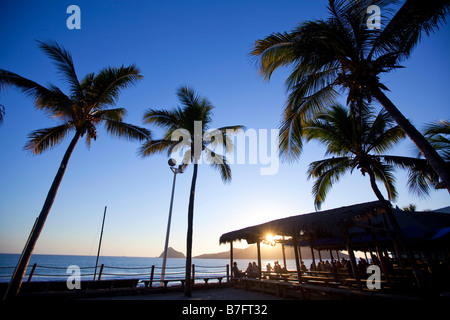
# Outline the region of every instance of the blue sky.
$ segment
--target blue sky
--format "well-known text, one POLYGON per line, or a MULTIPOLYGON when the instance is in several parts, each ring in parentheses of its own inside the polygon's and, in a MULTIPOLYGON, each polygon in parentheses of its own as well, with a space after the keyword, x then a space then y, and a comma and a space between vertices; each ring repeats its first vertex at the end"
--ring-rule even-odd
MULTIPOLYGON (((37 47, 34 40, 54 40, 71 52, 79 78, 104 67, 137 64, 145 78, 138 85, 123 92, 116 106, 129 110, 125 121, 141 126, 144 111, 149 108, 169 108, 179 105, 174 91, 183 84, 191 86, 215 105, 213 127, 240 124, 253 129, 274 129, 278 127, 286 96, 283 84, 288 70, 277 71, 270 82, 264 82, 258 74, 255 63, 248 55, 254 41, 275 32, 289 30, 302 21, 327 17, 326 1, 249 1, 184 1, 7 1, 0 4, 0 36, 2 43, 0 54, 0 68, 10 70, 42 84, 54 83, 64 90, 64 85, 51 62, 37 47), (69 30, 66 26, 67 6, 77 4, 81 10, 81 30, 69 30)), ((102 248, 103 255, 158 256, 163 250, 172 179, 165 155, 142 159, 135 154, 140 144, 112 138, 100 129, 98 138, 89 151, 81 140, 71 158, 56 199, 34 253, 77 254, 95 255, 104 206, 108 207, 102 248)), ((194 225, 194 254, 229 250, 218 244, 220 235, 228 231, 282 217, 314 211, 311 187, 313 182, 307 180, 306 169, 309 163, 324 156, 324 148, 314 144, 308 144, 298 164, 281 164, 277 175, 260 175, 260 165, 232 164, 233 183, 224 185, 216 171, 206 166, 200 166, 196 194, 194 225)), ((0 128, 0 165, 2 172, 0 187, 0 252, 10 253, 21 251, 44 200, 70 139, 39 156, 32 156, 23 149, 30 131, 55 125, 45 114, 34 109, 32 100, 24 96, 17 89, 11 88, 0 94, 0 103, 6 107, 6 117, 0 128)), ((450 81, 450 28, 448 24, 429 38, 424 38, 401 70, 383 76, 382 81, 392 90, 387 95, 419 129, 427 122, 449 117, 448 92, 450 81)), ((322 208, 326 209, 377 199, 370 188, 369 179, 355 172, 340 181, 329 194, 322 208)), ((177 181, 170 244, 175 249, 185 252, 188 196, 192 172, 190 167, 177 181)), ((435 209, 450 205, 450 197, 446 191, 433 192, 427 199, 419 199, 409 194, 405 186, 405 174, 400 171, 397 175, 398 201, 394 204, 402 206, 415 202, 419 209, 435 209)), ((391 153, 412 155, 412 144, 408 139, 391 153)))

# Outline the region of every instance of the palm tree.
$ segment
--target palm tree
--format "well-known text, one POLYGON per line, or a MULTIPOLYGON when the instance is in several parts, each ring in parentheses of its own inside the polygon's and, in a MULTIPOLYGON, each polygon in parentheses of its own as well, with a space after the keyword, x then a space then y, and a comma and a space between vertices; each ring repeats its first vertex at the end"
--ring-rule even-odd
POLYGON ((85 137, 88 148, 97 137, 97 127, 100 123, 104 124, 107 132, 112 135, 140 141, 149 139, 151 133, 147 130, 122 121, 127 110, 120 108, 107 109, 114 104, 122 90, 134 84, 142 78, 138 69, 134 66, 116 68, 112 67, 105 68, 96 73, 89 73, 80 81, 78 80, 71 55, 55 42, 44 42, 38 41, 39 47, 51 58, 69 86, 69 95, 64 94, 59 88, 52 84, 47 87, 42 86, 33 81, 6 70, 0 70, 0 85, 13 85, 35 100, 35 106, 61 123, 53 127, 36 130, 30 134, 25 149, 36 155, 54 147, 63 141, 70 132, 75 133, 65 153, 59 168, 48 193, 42 209, 31 232, 8 288, 5 298, 12 297, 18 293, 31 255, 51 208, 63 177, 70 157, 77 143, 81 137, 85 137))
POLYGON ((395 0, 372 0, 352 1, 330 0, 328 7, 330 17, 326 20, 309 21, 302 23, 291 32, 276 33, 256 42, 251 54, 258 58, 261 72, 267 81, 276 69, 283 66, 292 66, 292 72, 285 82, 289 93, 288 100, 281 123, 280 138, 280 150, 287 159, 296 159, 302 151, 302 141, 298 134, 303 123, 313 118, 333 103, 341 89, 348 94, 347 102, 354 111, 360 109, 362 101, 370 102, 374 97, 391 116, 415 144, 450 192, 450 171, 443 160, 425 138, 404 116, 384 93, 388 88, 379 80, 381 74, 400 68, 400 63, 411 55, 412 50, 419 42, 423 34, 429 35, 443 23, 450 8, 450 2, 446 0, 438 0, 429 2, 417 0, 406 0, 401 7, 397 9, 395 0), (381 6, 383 27, 380 31, 367 29, 367 10, 370 4, 381 6))
MULTIPOLYGON (((431 189, 444 189, 445 187, 439 179, 439 177, 430 165, 425 159, 421 159, 421 154, 419 151, 417 157, 393 156, 386 156, 385 161, 394 166, 408 170, 408 179, 407 184, 409 188, 410 192, 420 197, 428 196, 431 189)), ((444 160, 450 169, 450 121, 446 120, 441 120, 427 124, 424 129, 424 136, 438 153, 444 160)))
POLYGON ((410 203, 409 205, 402 207, 402 209, 403 211, 414 212, 416 211, 417 207, 415 204, 410 203))
POLYGON ((334 157, 312 162, 308 167, 308 178, 315 178, 313 189, 315 207, 319 210, 329 190, 343 175, 356 169, 360 170, 363 175, 368 174, 373 191, 379 200, 385 202, 385 198, 375 182, 380 181, 384 184, 389 200, 395 200, 397 195, 394 184, 395 180, 393 173, 393 167, 383 162, 382 155, 405 137, 404 133, 398 125, 394 126, 392 120, 385 111, 380 111, 376 117, 372 114, 368 113, 359 118, 354 117, 351 112, 342 106, 336 105, 330 108, 328 112, 318 115, 316 119, 309 122, 303 128, 305 139, 318 141, 326 146, 326 154, 334 157))
POLYGON ((226 130, 236 130, 244 128, 239 125, 223 127, 209 131, 212 120, 212 111, 214 107, 208 99, 200 96, 188 87, 182 87, 176 92, 183 107, 178 107, 172 110, 163 110, 149 109, 144 116, 144 123, 155 125, 165 130, 163 139, 147 141, 140 149, 139 153, 144 156, 165 152, 169 155, 175 152, 181 152, 183 156, 183 166, 193 163, 193 172, 188 209, 188 226, 187 235, 185 296, 191 296, 191 273, 193 230, 194 204, 198 167, 203 153, 206 157, 207 162, 219 171, 223 182, 231 182, 231 170, 224 154, 216 153, 214 148, 222 148, 224 153, 232 151, 233 144, 226 130))
MULTIPOLYGON (((391 118, 385 110, 381 110, 375 118, 365 106, 365 112, 356 116, 350 111, 339 105, 334 105, 326 112, 319 114, 316 119, 306 123, 304 130, 305 138, 309 141, 313 139, 325 145, 327 149, 326 154, 334 157, 311 163, 308 169, 308 178, 315 178, 313 193, 315 197, 315 206, 319 209, 325 198, 327 193, 336 182, 348 171, 353 172, 354 169, 359 169, 363 175, 368 174, 373 192, 385 208, 385 213, 394 230, 392 235, 397 247, 405 250, 417 281, 420 287, 423 280, 420 271, 416 268, 411 251, 405 244, 404 235, 392 211, 391 205, 386 201, 376 182, 380 181, 384 184, 389 200, 395 200, 397 193, 394 186, 395 178, 393 174, 394 167, 383 160, 383 154, 406 136, 399 125, 394 126, 391 118)), ((401 255, 397 252, 402 267, 404 266, 401 255)))

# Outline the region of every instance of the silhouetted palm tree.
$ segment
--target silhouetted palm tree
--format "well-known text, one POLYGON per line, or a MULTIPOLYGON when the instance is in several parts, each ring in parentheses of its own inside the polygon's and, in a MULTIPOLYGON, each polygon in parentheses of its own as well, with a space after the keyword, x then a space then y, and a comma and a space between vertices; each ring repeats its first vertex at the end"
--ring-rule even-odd
POLYGON ((162 152, 172 153, 179 152, 183 153, 183 166, 193 163, 193 171, 188 210, 188 225, 187 236, 185 294, 191 297, 191 273, 193 230, 194 205, 198 166, 201 162, 202 154, 206 157, 206 162, 218 170, 224 183, 231 181, 231 170, 224 154, 215 153, 214 148, 224 148, 223 153, 232 151, 233 144, 228 135, 227 130, 237 130, 244 127, 239 125, 223 127, 209 132, 212 120, 212 111, 214 107, 208 99, 202 97, 187 87, 182 87, 176 92, 182 106, 171 110, 161 110, 149 109, 144 116, 144 123, 153 124, 165 130, 163 139, 147 141, 141 148, 139 152, 142 156, 146 156, 162 152))
POLYGON ((425 1, 417 0, 406 0, 398 9, 395 0, 368 0, 354 1, 330 0, 328 7, 330 17, 326 20, 306 21, 291 32, 276 33, 257 41, 251 54, 259 58, 260 70, 266 79, 270 79, 273 72, 281 66, 292 66, 292 72, 285 82, 289 92, 288 103, 281 123, 280 142, 280 149, 288 159, 296 159, 302 150, 302 142, 297 132, 301 131, 301 124, 311 118, 331 104, 338 95, 338 91, 344 89, 348 94, 348 103, 353 110, 357 110, 363 100, 370 103, 373 97, 377 100, 412 140, 441 179, 450 193, 450 171, 443 160, 425 138, 403 115, 384 93, 388 89, 380 80, 380 75, 402 67, 399 63, 409 57, 413 49, 419 42, 423 34, 429 35, 443 23, 449 11, 450 4, 448 0, 425 1), (381 20, 383 27, 379 30, 370 30, 367 26, 368 15, 366 11, 370 5, 378 5, 381 10, 381 20))
POLYGON ((409 205, 402 207, 402 209, 403 211, 414 212, 416 211, 417 207, 415 204, 411 204, 411 202, 409 205))
MULTIPOLYGON (((378 187, 376 181, 381 181, 385 186, 389 200, 394 200, 397 195, 394 185, 395 179, 393 172, 394 167, 386 162, 383 154, 406 136, 399 125, 393 126, 393 121, 385 110, 380 111, 375 118, 365 106, 365 111, 358 116, 341 106, 337 105, 332 107, 326 112, 319 114, 316 119, 305 124, 304 135, 307 140, 315 139, 327 147, 326 154, 334 157, 314 162, 310 164, 308 171, 309 176, 316 179, 313 188, 316 208, 320 208, 328 191, 346 172, 359 169, 363 175, 368 174, 373 191, 385 208, 385 213, 394 231, 392 235, 397 244, 405 249, 410 263, 419 285, 422 283, 420 271, 416 268, 411 251, 406 245, 403 233, 392 211, 391 205, 386 202, 385 198, 378 187)), ((400 261, 402 257, 398 254, 400 261)))
POLYGON ((16 87, 29 96, 35 99, 35 104, 38 109, 44 111, 60 123, 56 126, 37 130, 30 134, 25 149, 37 155, 56 146, 66 138, 71 131, 75 133, 65 153, 47 196, 40 214, 30 235, 10 283, 9 289, 5 297, 13 296, 18 293, 30 258, 34 248, 56 196, 57 191, 64 175, 70 157, 79 139, 85 136, 88 147, 97 137, 97 127, 100 123, 104 124, 107 132, 112 135, 129 139, 142 141, 150 138, 150 131, 121 121, 127 111, 122 108, 107 109, 114 104, 122 90, 134 84, 142 78, 138 69, 132 65, 127 67, 123 66, 119 68, 108 67, 101 70, 97 73, 89 73, 80 82, 76 74, 71 55, 55 42, 44 42, 38 41, 39 47, 51 58, 69 86, 69 94, 67 95, 54 85, 45 87, 7 70, 0 70, 0 86, 12 85, 16 87))
POLYGON ((376 181, 380 181, 384 184, 389 200, 395 200, 397 193, 394 186, 395 178, 393 174, 393 167, 383 162, 382 155, 405 137, 403 130, 398 126, 393 126, 393 121, 383 109, 376 117, 372 114, 368 113, 357 118, 345 108, 339 105, 335 105, 326 112, 318 115, 316 119, 307 123, 303 129, 305 137, 308 141, 315 140, 326 146, 326 154, 333 157, 313 162, 308 167, 308 178, 315 178, 313 189, 313 194, 315 198, 315 206, 319 210, 330 188, 345 174, 356 169, 360 170, 363 175, 368 174, 373 191, 379 200, 385 202, 385 198, 378 187, 376 181))

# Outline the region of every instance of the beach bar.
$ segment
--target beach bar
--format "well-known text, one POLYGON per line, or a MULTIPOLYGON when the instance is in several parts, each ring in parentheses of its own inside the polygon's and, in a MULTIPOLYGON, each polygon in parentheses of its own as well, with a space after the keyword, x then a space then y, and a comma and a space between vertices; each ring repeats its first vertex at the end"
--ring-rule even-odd
POLYGON ((230 266, 233 266, 233 242, 245 240, 249 244, 256 244, 259 272, 255 278, 235 274, 232 267, 232 278, 238 286, 266 290, 271 287, 276 292, 284 294, 288 292, 298 294, 301 298, 310 297, 312 292, 319 296, 396 297, 412 297, 446 296, 450 289, 449 265, 450 259, 450 213, 429 211, 425 212, 408 212, 392 207, 390 202, 376 201, 287 217, 229 232, 222 235, 219 240, 221 244, 230 243, 230 266), (282 244, 282 251, 286 245, 294 248, 296 264, 296 270, 288 270, 283 274, 276 275, 262 271, 260 246, 269 243, 273 245, 277 243, 282 244), (304 270, 300 247, 310 247, 313 261, 310 270, 304 270), (317 265, 322 262, 321 251, 329 251, 331 258, 331 268, 325 271, 316 269, 317 265), (347 252, 346 268, 336 268, 340 266, 339 251, 347 252), (314 250, 318 253, 319 263, 314 255, 314 250), (360 258, 358 263, 355 253, 359 253, 360 258))

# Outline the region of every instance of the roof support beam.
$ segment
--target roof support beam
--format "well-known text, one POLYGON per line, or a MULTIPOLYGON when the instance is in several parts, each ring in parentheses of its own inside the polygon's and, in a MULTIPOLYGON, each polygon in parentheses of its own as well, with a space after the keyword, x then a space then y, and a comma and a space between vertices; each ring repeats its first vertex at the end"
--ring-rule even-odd
POLYGON ((358 290, 362 290, 361 282, 359 274, 357 268, 356 261, 352 245, 351 244, 350 237, 347 229, 346 228, 344 232, 345 236, 345 240, 347 249, 350 259, 350 261, 354 277, 355 277, 357 288, 358 290))

